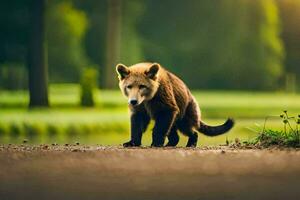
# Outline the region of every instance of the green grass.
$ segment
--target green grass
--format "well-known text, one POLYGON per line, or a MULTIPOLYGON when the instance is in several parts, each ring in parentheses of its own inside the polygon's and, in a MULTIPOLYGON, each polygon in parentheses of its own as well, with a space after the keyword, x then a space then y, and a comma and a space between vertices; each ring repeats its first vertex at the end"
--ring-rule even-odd
POLYGON ((265 124, 266 125, 268 121, 268 116, 266 119, 264 125, 264 127, 253 140, 249 140, 246 144, 256 145, 265 147, 274 146, 295 147, 300 147, 300 132, 299 128, 300 122, 300 115, 296 116, 293 116, 289 115, 287 111, 285 111, 279 116, 282 120, 282 128, 278 130, 277 130, 273 128, 265 128, 265 124))
MULTIPOLYGON (((27 109, 28 99, 28 93, 24 91, 0 91, 0 143, 21 143, 25 137, 31 143, 72 143, 78 141, 85 144, 104 144, 102 145, 120 144, 129 138, 129 119, 126 101, 119 90, 111 91, 96 91, 96 108, 83 108, 79 106, 79 89, 78 85, 68 85, 62 84, 58 85, 51 85, 50 90, 50 95, 51 109, 27 109)), ((300 95, 277 93, 249 92, 199 91, 193 91, 202 111, 203 119, 212 125, 222 123, 229 116, 235 118, 237 123, 234 129, 228 134, 212 138, 200 135, 200 145, 224 144, 227 139, 233 141, 237 137, 243 140, 251 139, 258 134, 251 129, 262 129, 264 122, 264 117, 270 115, 276 115, 287 108, 292 115, 300 113, 300 95)), ((274 119, 268 123, 268 127, 278 129, 281 127, 281 120, 274 119)), ((151 135, 150 130, 145 135, 143 143, 147 145, 151 143, 151 135)), ((184 146, 186 142, 187 138, 182 135, 180 145, 184 146)))
POLYGON ((283 131, 278 131, 270 129, 268 129, 258 135, 254 140, 255 141, 251 143, 255 145, 257 144, 260 146, 266 147, 275 146, 295 147, 300 147, 300 140, 299 133, 290 132, 286 133, 283 131))
MULTIPOLYGON (((275 115, 283 110, 289 110, 293 114, 300 113, 300 95, 294 94, 263 92, 228 91, 193 91, 193 93, 199 103, 201 109, 204 117, 213 118, 223 118, 229 115, 236 118, 263 118, 267 115, 275 115)), ((79 86, 75 84, 58 84, 50 86, 50 102, 53 109, 70 109, 74 110, 76 107, 80 109, 79 96, 79 86)), ((115 90, 113 91, 97 90, 95 95, 96 103, 96 108, 103 110, 126 110, 126 101, 119 90, 115 90)), ((9 91, 0 91, 0 109, 17 109, 21 108, 25 109, 28 104, 28 92, 24 91, 11 92, 9 91)))

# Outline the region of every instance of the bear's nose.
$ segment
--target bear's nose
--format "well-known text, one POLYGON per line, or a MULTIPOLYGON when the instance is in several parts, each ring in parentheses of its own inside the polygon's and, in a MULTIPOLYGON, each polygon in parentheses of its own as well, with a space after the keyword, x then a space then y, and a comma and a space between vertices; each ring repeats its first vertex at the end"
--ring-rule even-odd
POLYGON ((134 106, 137 105, 138 101, 135 99, 131 99, 129 102, 130 104, 134 106))

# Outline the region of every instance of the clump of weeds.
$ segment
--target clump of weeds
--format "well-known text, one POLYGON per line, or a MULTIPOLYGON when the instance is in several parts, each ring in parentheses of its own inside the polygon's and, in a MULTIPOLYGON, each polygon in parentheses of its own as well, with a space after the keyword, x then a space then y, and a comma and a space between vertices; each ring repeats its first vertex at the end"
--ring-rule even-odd
POLYGON ((299 148, 300 146, 300 132, 299 128, 300 122, 300 115, 296 116, 289 116, 288 111, 282 111, 284 112, 280 115, 276 117, 281 118, 283 126, 281 130, 275 130, 266 128, 267 122, 269 118, 273 117, 275 116, 272 116, 266 117, 262 131, 252 140, 251 141, 247 141, 246 144, 250 145, 254 145, 264 147, 276 146, 289 147, 299 148))

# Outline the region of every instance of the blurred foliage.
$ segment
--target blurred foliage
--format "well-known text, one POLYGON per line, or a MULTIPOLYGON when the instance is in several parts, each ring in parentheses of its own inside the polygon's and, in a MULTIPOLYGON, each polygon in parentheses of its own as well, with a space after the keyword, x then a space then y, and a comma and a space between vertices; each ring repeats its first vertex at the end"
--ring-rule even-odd
POLYGON ((94 98, 94 90, 96 89, 97 85, 97 70, 96 70, 92 68, 87 68, 83 70, 81 77, 80 86, 81 84, 81 105, 84 106, 91 107, 95 105, 94 98))
POLYGON ((3 63, 5 64, 0 64, 0 89, 18 90, 19 89, 27 89, 28 80, 27 79, 27 73, 26 69, 22 64, 18 63, 3 63))
MULTIPOLYGON (((87 0, 83 1, 79 0, 75 0, 75 5, 86 13, 89 19, 89 27, 85 39, 85 45, 86 51, 91 61, 102 67, 99 69, 101 73, 105 65, 106 45, 107 47, 106 41, 107 11, 107 7, 108 5, 107 0, 100 0, 96 1, 92 0, 87 0)), ((120 62, 131 64, 144 61, 143 51, 142 46, 142 39, 137 29, 138 22, 140 21, 143 16, 145 3, 144 4, 144 0, 132 0, 128 1, 122 1, 122 20, 121 24, 122 28, 121 33, 121 57, 120 62)), ((103 78, 99 79, 100 86, 103 85, 103 78)))
POLYGON ((76 82, 79 80, 80 74, 82 68, 87 65, 87 58, 84 51, 82 44, 88 25, 88 21, 86 16, 84 12, 77 9, 72 5, 72 1, 63 1, 57 0, 55 1, 51 1, 48 8, 47 27, 48 49, 49 57, 49 65, 50 81, 55 82, 76 82))
POLYGON ((86 53, 91 61, 92 62, 100 66, 104 66, 105 53, 105 49, 106 45, 105 42, 107 21, 106 17, 107 13, 107 0, 84 0, 86 1, 78 0, 74 0, 74 3, 78 9, 81 9, 86 15, 89 21, 89 26, 87 27, 87 31, 84 40, 84 45, 86 53))
MULTIPOLYGON (((47 26, 48 57, 50 76, 50 81, 55 82, 78 82, 81 68, 87 65, 88 61, 82 44, 88 25, 88 20, 85 13, 75 8, 71 0, 55 0, 51 1, 48 1, 46 26, 47 26)), ((0 24, 1 28, 0 35, 0 63, 12 62, 25 66, 27 65, 27 61, 29 34, 29 17, 31 0, 20 0, 16 1, 1 1, 0 6, 0 24)), ((23 79, 26 78, 26 74, 23 74, 23 79)))
POLYGON ((121 35, 122 33, 121 46, 121 55, 120 62, 128 64, 132 64, 140 62, 144 62, 144 55, 142 47, 143 42, 139 32, 138 33, 137 27, 138 29, 138 24, 141 20, 143 17, 144 12, 145 8, 145 4, 143 1, 137 0, 133 0, 129 1, 123 1, 123 15, 122 28, 121 35))
POLYGON ((7 62, 22 62, 22 63, 26 62, 27 49, 29 32, 29 7, 32 1, 28 0, 17 0, 19 1, 13 0, 15 1, 0 1, 0 25, 1 29, 0 34, 0 63, 7 62))
POLYGON ((278 5, 279 5, 281 21, 282 25, 282 32, 281 36, 283 41, 284 41, 286 53, 286 57, 285 61, 286 71, 289 73, 293 73, 296 77, 298 85, 300 85, 300 32, 300 28, 299 24, 300 20, 300 0, 277 0, 278 5))
POLYGON ((205 1, 189 0, 187 4, 186 1, 175 1, 168 0, 161 2, 151 0, 147 1, 146 12, 144 18, 141 22, 139 28, 141 35, 145 40, 144 49, 147 60, 157 60, 167 67, 171 69, 185 80, 190 87, 197 88, 202 88, 265 89, 272 89, 276 88, 277 81, 282 71, 283 50, 279 36, 279 26, 278 21, 277 8, 274 1, 249 0, 233 1, 203 0, 205 1))
MULTIPOLYGON (((300 80, 299 62, 300 30, 298 23, 300 16, 300 0, 204 0, 200 1, 196 0, 179 1, 167 0, 162 1, 156 0, 123 0, 122 5, 121 55, 120 62, 129 65, 143 61, 154 61, 159 62, 168 69, 181 77, 191 88, 236 89, 265 90, 283 89, 286 73, 295 74, 298 84, 300 80)), ((107 13, 107 0, 50 0, 48 4, 47 21, 50 82, 79 82, 81 69, 85 66, 97 64, 101 73, 104 67, 115 67, 113 66, 105 66, 106 44, 107 13)), ((16 0, 12 1, 1 1, 0 6, 0 63, 13 62, 26 67, 27 45, 29 32, 28 27, 31 0, 16 0)), ((105 79, 99 77, 100 82, 105 79)))

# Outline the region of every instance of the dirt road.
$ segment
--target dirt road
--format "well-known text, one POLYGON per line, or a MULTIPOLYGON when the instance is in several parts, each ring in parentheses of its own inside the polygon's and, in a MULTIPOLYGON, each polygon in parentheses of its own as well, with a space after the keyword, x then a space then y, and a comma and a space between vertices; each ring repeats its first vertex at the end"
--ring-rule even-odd
POLYGON ((0 200, 27 199, 41 199, 45 200, 68 199, 76 200, 95 199, 149 200, 206 199, 273 199, 300 199, 300 151, 292 150, 235 150, 223 147, 208 149, 185 149, 181 148, 171 149, 153 149, 149 148, 129 149, 124 149, 120 147, 104 147, 96 146, 92 147, 76 146, 0 146, 0 200))

